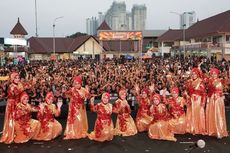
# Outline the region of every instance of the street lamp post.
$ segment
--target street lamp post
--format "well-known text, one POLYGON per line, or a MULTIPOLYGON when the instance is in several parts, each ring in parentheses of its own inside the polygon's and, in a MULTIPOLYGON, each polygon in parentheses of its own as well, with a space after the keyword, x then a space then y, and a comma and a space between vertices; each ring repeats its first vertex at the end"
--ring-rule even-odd
MULTIPOLYGON (((185 57, 185 33, 186 27, 186 23, 183 23, 182 27, 183 25, 183 45, 184 59, 185 57)), ((188 14, 192 14, 192 12, 185 12, 182 14, 175 12, 169 12, 177 15, 180 17, 182 16, 180 15, 188 14)), ((180 53, 180 59, 181 57, 181 51, 180 53)))
POLYGON ((37 1, 35 0, 35 21, 36 31, 35 36, 38 37, 38 33, 37 22, 37 1))
POLYGON ((185 30, 186 24, 183 24, 183 47, 184 59, 185 57, 185 30))
POLYGON ((59 19, 63 18, 63 16, 59 17, 58 17, 54 19, 53 24, 53 53, 56 59, 56 45, 55 42, 56 44, 55 39, 55 22, 59 19))

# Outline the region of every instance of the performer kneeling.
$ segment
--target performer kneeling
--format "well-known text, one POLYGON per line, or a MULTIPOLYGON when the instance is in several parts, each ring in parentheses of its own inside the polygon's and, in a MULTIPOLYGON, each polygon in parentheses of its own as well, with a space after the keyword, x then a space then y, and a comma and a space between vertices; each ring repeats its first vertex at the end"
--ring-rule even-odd
POLYGON ((129 105, 126 99, 126 91, 125 89, 121 89, 119 92, 119 99, 115 101, 115 103, 113 107, 113 112, 117 113, 118 114, 116 124, 115 131, 115 135, 129 136, 134 135, 137 133, 137 129, 133 119, 130 114, 131 112, 130 106, 129 105))
POLYGON ((109 141, 113 139, 114 132, 114 128, 113 123, 111 118, 112 110, 112 104, 109 103, 110 97, 109 93, 103 93, 101 102, 95 105, 94 104, 94 98, 91 98, 90 108, 91 110, 92 111, 97 113, 97 117, 94 128, 94 131, 89 134, 88 136, 90 140, 94 140, 102 142, 105 141, 109 141))
POLYGON ((179 89, 176 87, 175 87, 171 89, 171 91, 172 97, 170 97, 166 99, 166 97, 164 94, 163 96, 165 103, 167 103, 169 106, 169 112, 172 116, 172 118, 169 122, 170 127, 171 131, 175 134, 185 134, 186 132, 186 119, 184 107, 186 103, 184 98, 179 96, 179 89))
MULTIPOLYGON (((139 88, 136 84, 137 101, 139 105, 139 106, 136 118, 136 125, 139 132, 148 131, 148 128, 153 118, 149 115, 149 109, 151 105, 150 99, 148 95, 149 95, 149 89, 147 88, 143 89, 141 95, 139 95, 140 88, 139 90, 139 88)), ((150 95, 152 95, 152 92, 150 92, 150 95)))
POLYGON ((28 103, 29 99, 29 97, 26 93, 22 93, 20 97, 20 101, 16 106, 15 116, 14 135, 15 135, 14 140, 15 143, 24 143, 28 141, 34 137, 39 131, 41 126, 39 122, 38 121, 31 118, 31 112, 36 112, 40 109, 37 107, 33 106, 28 103))
POLYGON ((153 97, 153 103, 154 103, 150 108, 150 112, 153 116, 154 118, 152 122, 149 127, 148 134, 151 139, 158 139, 163 140, 176 141, 176 139, 174 136, 174 135, 170 129, 169 126, 168 120, 170 119, 170 115, 169 115, 165 104, 161 103, 161 99, 159 94, 155 94, 153 97))
POLYGON ((60 114, 61 110, 62 102, 58 102, 57 105, 53 104, 54 98, 54 96, 52 92, 48 92, 50 93, 47 93, 44 104, 41 104, 41 108, 38 113, 37 117, 41 124, 41 128, 39 133, 33 138, 36 140, 41 140, 48 141, 53 139, 60 135, 62 131, 62 127, 60 123, 56 120, 55 121, 54 116, 58 117, 60 114))

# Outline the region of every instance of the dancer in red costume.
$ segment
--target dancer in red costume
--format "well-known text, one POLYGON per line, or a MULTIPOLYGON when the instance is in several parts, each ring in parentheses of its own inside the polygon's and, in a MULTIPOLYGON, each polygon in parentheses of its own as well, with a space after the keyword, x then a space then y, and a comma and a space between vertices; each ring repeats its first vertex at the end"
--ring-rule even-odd
POLYGON ((165 103, 169 105, 169 112, 172 116, 172 119, 168 121, 172 132, 175 134, 182 134, 186 133, 186 119, 184 107, 186 103, 184 98, 179 96, 179 89, 177 87, 173 87, 171 90, 171 94, 172 96, 168 98, 167 99, 165 94, 163 94, 163 96, 165 103))
POLYGON ((10 84, 8 90, 7 103, 5 112, 5 116, 3 128, 3 132, 0 142, 8 144, 12 143, 14 139, 14 127, 15 109, 16 105, 18 104, 20 100, 20 96, 24 91, 24 90, 29 88, 36 83, 36 79, 33 79, 33 81, 27 83, 21 82, 20 78, 18 73, 14 72, 10 74, 10 84))
POLYGON ((228 135, 226 123, 225 107, 224 103, 223 90, 223 86, 222 81, 219 77, 219 75, 220 71, 218 69, 214 68, 213 67, 210 71, 210 77, 208 81, 208 96, 206 108, 206 123, 207 131, 208 135, 212 136, 216 136, 218 138, 227 137, 228 135))
POLYGON ((82 81, 80 76, 77 76, 73 78, 73 87, 69 90, 65 92, 65 95, 70 98, 69 109, 66 127, 64 134, 64 139, 78 139, 87 137, 88 127, 88 123, 86 111, 86 108, 84 104, 85 99, 89 97, 89 92, 87 88, 83 88, 82 85, 82 81))
POLYGON ((24 143, 34 138, 34 136, 38 134, 41 126, 39 122, 40 121, 35 120, 31 118, 31 112, 38 112, 39 108, 31 105, 27 102, 29 102, 29 97, 26 93, 22 93, 20 97, 20 102, 16 105, 15 112, 14 131, 14 142, 17 143, 24 143))
POLYGON ((176 138, 175 138, 173 133, 169 127, 169 121, 171 118, 170 114, 169 114, 165 104, 163 103, 161 103, 161 98, 159 94, 154 94, 153 99, 153 104, 150 108, 150 112, 154 119, 153 120, 149 127, 148 134, 151 139, 167 140, 172 141, 176 141, 176 138))
POLYGON ((197 68, 193 68, 192 71, 192 75, 190 81, 189 79, 186 85, 187 91, 186 93, 187 97, 187 106, 186 119, 187 125, 186 130, 188 133, 195 134, 201 134, 205 135, 206 134, 205 121, 205 113, 204 109, 206 101, 206 92, 204 83, 201 77, 201 71, 197 68))
POLYGON ((130 106, 129 105, 126 99, 126 91, 125 89, 121 89, 119 92, 119 99, 115 101, 115 104, 113 106, 113 112, 118 113, 117 118, 115 130, 115 135, 129 136, 134 135, 137 133, 137 129, 134 121, 130 114, 131 112, 130 106))
POLYGON ((57 117, 60 115, 61 111, 62 102, 57 102, 57 107, 54 103, 53 105, 54 97, 54 96, 52 92, 48 92, 45 99, 45 103, 41 104, 42 107, 41 108, 39 111, 37 116, 39 121, 41 124, 41 128, 39 132, 33 139, 37 140, 41 140, 48 141, 53 139, 60 135, 62 131, 62 127, 60 123, 56 120, 55 120, 54 116, 57 117))
POLYGON ((154 88, 154 86, 150 86, 153 88, 149 88, 153 90, 149 90, 148 88, 144 88, 141 93, 141 96, 139 93, 140 90, 137 84, 135 88, 136 89, 137 97, 137 101, 139 105, 137 114, 136 119, 136 125, 139 132, 148 131, 148 128, 153 118, 150 115, 149 111, 151 104, 151 98, 150 96, 152 95, 154 88))
POLYGON ((90 108, 91 110, 92 111, 97 113, 97 117, 94 128, 94 131, 89 134, 88 136, 90 140, 100 141, 101 142, 106 141, 110 141, 113 139, 114 133, 114 129, 113 122, 111 118, 112 110, 112 104, 109 103, 110 98, 110 94, 108 93, 103 93, 101 102, 95 105, 94 104, 94 98, 91 98, 90 108))

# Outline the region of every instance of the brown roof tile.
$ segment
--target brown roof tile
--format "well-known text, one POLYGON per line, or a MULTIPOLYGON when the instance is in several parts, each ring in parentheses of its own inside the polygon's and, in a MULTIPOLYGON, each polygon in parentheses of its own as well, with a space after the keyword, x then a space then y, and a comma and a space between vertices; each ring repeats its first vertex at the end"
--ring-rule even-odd
MULTIPOLYGON (((27 41, 29 41, 30 47, 29 52, 34 53, 52 53, 53 51, 53 38, 47 37, 48 38, 40 37, 32 37, 27 41)), ((75 40, 72 38, 55 38, 55 52, 59 53, 64 52, 69 52, 68 48, 72 43, 75 40)))
POLYGON ((170 29, 167 31, 159 37, 158 38, 156 41, 160 42, 164 42, 162 41, 167 42, 172 42, 178 40, 180 40, 183 36, 183 30, 181 29, 177 30, 179 29, 175 30, 170 29))
POLYGON ((15 35, 19 34, 22 35, 27 35, 28 33, 27 32, 21 24, 19 20, 19 19, 18 17, 18 22, 17 23, 14 27, 10 33, 10 34, 15 35))
POLYGON ((74 51, 76 50, 84 43, 90 38, 93 36, 87 35, 84 36, 76 37, 72 43, 69 48, 69 50, 74 51))
POLYGON ((101 23, 101 25, 96 29, 99 30, 111 30, 111 29, 108 24, 107 24, 105 20, 101 23))
POLYGON ((186 30, 186 37, 189 38, 195 38, 204 37, 212 35, 216 35, 217 34, 230 32, 230 10, 227 11, 208 18, 201 21, 199 21, 186 30))
MULTIPOLYGON (((92 36, 86 35, 87 36, 82 36, 74 38, 55 38, 55 52, 58 53, 63 53, 72 52, 76 50, 77 49, 90 38, 92 37, 93 38, 98 42, 98 40, 92 36)), ((30 47, 29 52, 32 53, 52 53, 53 51, 53 38, 49 37, 43 38, 45 37, 32 37, 27 41, 29 41, 30 47)))

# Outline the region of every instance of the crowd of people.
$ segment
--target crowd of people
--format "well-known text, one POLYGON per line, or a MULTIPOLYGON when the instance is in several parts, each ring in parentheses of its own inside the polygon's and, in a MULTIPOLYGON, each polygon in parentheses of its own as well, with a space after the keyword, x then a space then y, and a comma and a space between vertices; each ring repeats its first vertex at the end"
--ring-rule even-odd
POLYGON ((130 136, 134 135, 138 132, 148 131, 149 137, 153 139, 159 139, 177 141, 173 134, 182 134, 186 133, 199 134, 214 136, 221 138, 228 135, 226 126, 225 111, 225 105, 229 105, 228 94, 229 96, 230 68, 229 62, 223 60, 221 61, 211 60, 201 57, 194 57, 182 59, 176 58, 167 58, 155 57, 146 61, 118 59, 108 59, 101 61, 90 59, 55 61, 33 61, 15 66, 7 65, 0 68, 0 76, 9 76, 9 79, 2 80, 0 86, 0 101, 7 100, 4 124, 2 137, 0 141, 6 143, 22 143, 31 139, 36 140, 51 140, 61 134, 62 128, 60 124, 54 117, 59 116, 62 103, 69 104, 67 123, 64 134, 64 139, 76 139, 83 138, 88 136, 91 140, 104 141, 112 139, 114 135, 130 136), (90 109, 98 114, 95 126, 94 131, 89 134, 85 102, 86 98, 90 103, 90 109), (131 110, 127 100, 127 95, 131 95, 135 98, 139 105, 136 119, 134 120, 130 114, 131 110), (116 124, 114 129, 110 115, 114 113, 118 114, 116 124), (118 98, 113 105, 109 103, 111 94, 117 94, 118 98), (31 118, 31 112, 37 112, 37 120, 31 118), (100 102, 96 104, 94 99, 99 99, 100 102))

